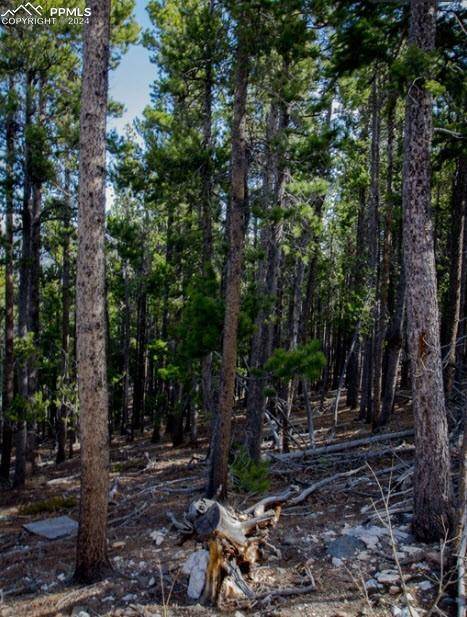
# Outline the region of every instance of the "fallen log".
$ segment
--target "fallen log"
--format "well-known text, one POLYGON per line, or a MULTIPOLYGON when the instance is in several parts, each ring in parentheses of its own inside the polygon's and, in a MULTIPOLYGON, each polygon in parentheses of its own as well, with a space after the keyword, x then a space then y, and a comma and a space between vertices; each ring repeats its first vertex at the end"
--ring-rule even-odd
POLYGON ((298 450, 287 453, 269 453, 268 457, 280 461, 288 460, 302 457, 319 456, 342 451, 367 445, 369 444, 402 439, 406 437, 413 436, 415 430, 411 429, 392 433, 374 435, 372 436, 349 441, 345 441, 324 446, 317 447, 312 449, 298 450))
POLYGON ((467 605, 465 588, 466 580, 466 566, 465 568, 467 553, 467 515, 464 510, 462 529, 456 563, 458 580, 457 581, 457 603, 458 601, 457 613, 458 617, 464 617, 466 613, 466 609, 467 605))

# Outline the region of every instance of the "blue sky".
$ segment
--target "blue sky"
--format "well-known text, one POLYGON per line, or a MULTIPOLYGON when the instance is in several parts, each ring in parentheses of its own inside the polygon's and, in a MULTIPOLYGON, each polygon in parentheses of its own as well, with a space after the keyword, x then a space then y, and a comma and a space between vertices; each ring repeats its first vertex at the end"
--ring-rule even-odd
MULTIPOLYGON (((122 117, 109 120, 109 128, 115 128, 120 132, 138 116, 142 113, 143 109, 150 101, 149 88, 154 79, 156 67, 149 60, 149 52, 140 45, 133 45, 122 59, 117 69, 111 72, 109 78, 110 95, 112 99, 124 104, 126 109, 122 117)), ((143 30, 151 26, 146 9, 147 0, 136 0, 135 18, 143 30)))

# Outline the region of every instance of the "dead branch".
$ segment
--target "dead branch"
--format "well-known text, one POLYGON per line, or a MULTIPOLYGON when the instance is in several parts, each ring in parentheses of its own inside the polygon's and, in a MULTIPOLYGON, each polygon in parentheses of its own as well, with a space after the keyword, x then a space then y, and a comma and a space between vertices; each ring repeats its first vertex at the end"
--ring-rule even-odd
POLYGON ((458 603, 458 617, 464 617, 466 613, 466 597, 465 590, 466 568, 465 568, 467 544, 467 515, 465 511, 464 512, 461 540, 457 557, 457 567, 458 583, 457 587, 458 603))
POLYGON ((414 435, 414 429, 407 429, 407 430, 391 433, 376 435, 350 441, 346 441, 319 447, 313 449, 299 450, 287 453, 278 454, 270 452, 269 457, 281 461, 308 456, 318 456, 351 449, 370 444, 401 439, 414 435))

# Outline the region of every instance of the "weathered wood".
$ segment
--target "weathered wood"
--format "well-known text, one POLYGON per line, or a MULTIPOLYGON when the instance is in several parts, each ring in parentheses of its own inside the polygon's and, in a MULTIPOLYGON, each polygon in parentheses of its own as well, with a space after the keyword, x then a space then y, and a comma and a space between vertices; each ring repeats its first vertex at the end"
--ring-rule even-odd
POLYGON ((310 486, 305 489, 297 496, 292 498, 287 501, 287 506, 293 506, 303 502, 314 492, 327 485, 331 484, 337 480, 351 476, 366 468, 366 466, 361 466, 361 467, 344 472, 338 473, 331 476, 323 479, 314 483, 310 486))
POLYGON ((252 506, 243 511, 245 514, 249 514, 253 513, 255 516, 259 516, 265 512, 267 506, 271 506, 279 504, 286 502, 289 498, 297 492, 295 488, 291 487, 279 494, 266 497, 261 500, 252 506))
POLYGON ((242 547, 246 545, 247 540, 242 523, 231 516, 225 508, 215 501, 203 516, 196 520, 194 525, 194 529, 197 535, 201 538, 206 538, 213 534, 219 535, 228 539, 232 544, 242 547))
POLYGON ((191 503, 183 518, 185 522, 181 523, 171 515, 171 520, 185 538, 193 536, 203 542, 207 542, 209 550, 209 557, 202 597, 204 603, 220 604, 222 598, 253 598, 254 594, 244 576, 258 560, 262 553, 261 548, 267 547, 268 528, 274 525, 278 520, 280 509, 265 511, 264 507, 259 509, 252 518, 246 512, 237 513, 210 499, 203 498, 191 503))
POLYGON ((312 449, 300 450, 282 454, 270 453, 269 457, 280 461, 293 459, 308 456, 314 456, 332 453, 359 447, 374 443, 400 439, 414 435, 414 429, 407 429, 407 430, 391 433, 376 435, 359 439, 332 444, 325 446, 317 447, 312 449))
POLYGON ((457 613, 458 617, 464 617, 466 613, 466 607, 467 605, 466 600, 465 587, 466 571, 465 567, 467 547, 467 515, 464 511, 464 517, 461 538, 457 559, 458 588, 457 591, 458 599, 457 597, 458 606, 457 613))

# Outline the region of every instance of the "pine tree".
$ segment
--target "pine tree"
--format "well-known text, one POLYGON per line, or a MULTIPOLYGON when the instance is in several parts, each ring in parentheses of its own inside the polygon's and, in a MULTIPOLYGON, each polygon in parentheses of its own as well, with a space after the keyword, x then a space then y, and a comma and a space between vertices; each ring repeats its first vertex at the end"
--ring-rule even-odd
MULTIPOLYGON (((452 493, 446 412, 443 385, 439 327, 439 318, 433 242, 433 230, 430 212, 430 146, 432 135, 432 97, 422 78, 418 78, 410 83, 406 101, 403 182, 404 236, 404 260, 406 281, 408 342, 412 375, 412 395, 415 424, 416 461, 414 480, 414 514, 413 527, 418 538, 427 541, 443 538, 452 523, 452 493)), ((436 4, 434 0, 411 0, 411 10, 409 43, 414 53, 427 55, 435 48, 436 4)))
POLYGON ((106 353, 105 274, 104 238, 105 208, 106 128, 110 24, 110 0, 90 0, 92 19, 85 25, 82 93, 81 97, 79 203, 78 235, 77 290, 77 358, 80 413, 81 479, 80 513, 75 575, 77 581, 88 583, 100 578, 109 566, 107 554, 107 522, 109 455, 107 372, 106 353))

